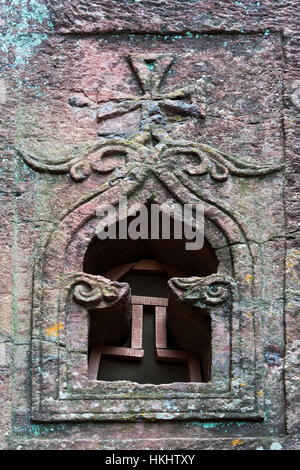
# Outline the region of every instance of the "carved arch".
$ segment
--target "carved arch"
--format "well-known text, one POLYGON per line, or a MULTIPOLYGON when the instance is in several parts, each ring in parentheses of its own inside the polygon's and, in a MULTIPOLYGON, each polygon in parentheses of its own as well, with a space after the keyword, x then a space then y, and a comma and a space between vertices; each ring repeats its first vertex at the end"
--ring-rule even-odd
MULTIPOLYGON (((81 409, 90 410, 91 402, 85 400, 102 399, 109 392, 111 398, 118 399, 119 393, 111 383, 107 384, 105 394, 101 382, 90 384, 85 376, 87 347, 83 343, 73 344, 69 342, 66 308, 62 291, 66 277, 82 271, 82 261, 88 245, 94 235, 96 222, 95 213, 98 204, 105 202, 117 204, 119 195, 124 195, 124 184, 119 187, 113 187, 79 205, 66 215, 57 228, 51 235, 36 267, 36 280, 35 295, 39 298, 35 305, 40 305, 40 310, 33 310, 33 326, 32 351, 34 376, 33 383, 33 413, 41 419, 47 415, 49 419, 62 414, 46 399, 40 396, 41 384, 44 379, 39 370, 39 365, 44 358, 43 344, 47 344, 46 349, 56 351, 57 361, 42 367, 55 377, 48 388, 49 394, 59 400, 78 400, 78 406, 74 411, 75 415, 82 416, 81 409), (46 333, 55 325, 59 325, 59 335, 50 340, 46 333), (81 253, 79 257, 69 256, 72 252, 81 253), (41 411, 41 402, 46 406, 46 411, 41 411)), ((206 236, 214 249, 221 253, 218 274, 223 280, 225 272, 236 278, 232 290, 231 313, 226 309, 227 323, 226 332, 222 325, 222 307, 216 305, 215 318, 221 318, 215 325, 220 334, 225 334, 228 341, 221 351, 217 351, 217 341, 213 353, 216 359, 213 373, 217 379, 211 383, 191 384, 189 389, 180 386, 172 389, 171 384, 159 386, 175 400, 187 394, 197 400, 216 395, 228 396, 228 400, 241 400, 240 396, 241 390, 233 375, 238 378, 240 363, 240 338, 246 336, 248 343, 245 360, 251 363, 249 382, 255 387, 255 367, 257 356, 254 339, 255 330, 253 320, 246 327, 241 320, 244 312, 253 307, 253 286, 254 260, 246 240, 243 229, 235 219, 215 204, 205 200, 204 205, 206 224, 206 236), (224 354, 226 358, 226 373, 224 376, 224 354), (234 252, 237 246, 239 250, 238 256, 234 252)), ((164 186, 149 181, 146 185, 134 193, 135 184, 126 186, 129 204, 146 202, 149 197, 149 189, 156 202, 162 202, 171 195, 174 200, 181 203, 202 200, 176 181, 172 186, 168 181, 164 186)), ((144 386, 142 391, 136 383, 129 386, 137 398, 143 400, 143 393, 158 393, 157 386, 144 386)), ((76 328, 80 325, 82 337, 88 336, 86 321, 75 321, 72 326, 76 328)), ((77 320, 85 316, 85 307, 77 303, 77 320)), ((257 397, 250 399, 255 416, 257 416, 257 397)), ((103 412, 95 412, 92 419, 103 419, 103 412)), ((194 407, 189 416, 198 415, 194 407)), ((119 414, 115 410, 114 417, 119 414)), ((211 415, 208 409, 207 416, 211 415)))

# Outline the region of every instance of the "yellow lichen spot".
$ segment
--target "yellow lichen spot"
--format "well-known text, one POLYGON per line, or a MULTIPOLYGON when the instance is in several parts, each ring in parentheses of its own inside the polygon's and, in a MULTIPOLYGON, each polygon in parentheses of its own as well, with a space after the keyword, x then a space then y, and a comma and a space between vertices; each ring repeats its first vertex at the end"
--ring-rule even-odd
POLYGON ((248 284, 251 284, 253 277, 251 274, 248 274, 245 279, 248 284))
POLYGON ((245 387, 246 386, 246 382, 242 382, 240 385, 241 387, 245 387))
POLYGON ((60 331, 64 329, 64 327, 62 323, 60 322, 61 323, 54 324, 53 327, 50 327, 46 328, 46 334, 51 337, 58 337, 60 333, 60 331))
POLYGON ((289 309, 293 309, 295 306, 296 305, 292 302, 288 302, 287 304, 287 308, 289 309))
POLYGON ((232 446, 242 445, 243 444, 243 440, 239 438, 232 441, 232 446))
POLYGON ((294 250, 288 254, 286 260, 286 264, 287 270, 293 274, 296 274, 296 270, 294 268, 299 260, 300 256, 300 251, 298 250, 294 250))
POLYGON ((262 395, 264 394, 262 389, 258 391, 258 396, 260 397, 264 396, 262 395))
POLYGON ((245 315, 251 318, 252 317, 252 313, 250 312, 246 312, 246 314, 245 315))

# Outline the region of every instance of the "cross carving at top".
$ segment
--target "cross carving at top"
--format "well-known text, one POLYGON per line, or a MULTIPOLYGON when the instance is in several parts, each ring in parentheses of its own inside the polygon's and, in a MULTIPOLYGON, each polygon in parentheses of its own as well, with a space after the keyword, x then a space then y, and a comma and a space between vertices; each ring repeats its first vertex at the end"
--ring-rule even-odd
POLYGON ((141 114, 140 130, 143 131, 151 130, 151 127, 160 127, 168 124, 168 114, 176 114, 181 116, 204 117, 204 98, 200 95, 200 104, 193 100, 196 90, 200 88, 201 83, 197 82, 191 85, 176 89, 170 92, 162 93, 160 88, 164 78, 173 65, 174 61, 174 57, 164 54, 146 54, 140 55, 132 54, 127 58, 132 70, 136 77, 142 91, 142 95, 133 96, 129 99, 104 104, 97 110, 97 120, 102 121, 114 117, 123 115, 140 108, 141 114))
MULTIPOLYGON (((163 53, 158 54, 151 53, 147 54, 131 54, 127 59, 141 89, 142 93, 138 95, 134 95, 122 93, 109 93, 110 97, 105 96, 105 92, 101 94, 101 90, 98 96, 98 104, 101 104, 97 109, 96 118, 98 123, 102 123, 108 120, 122 116, 140 109, 141 115, 139 126, 140 131, 150 131, 155 128, 168 126, 172 121, 171 115, 173 118, 173 122, 177 122, 188 117, 199 118, 205 116, 205 102, 203 94, 203 89, 204 81, 201 79, 181 88, 177 88, 165 93, 161 91, 162 82, 174 63, 174 57, 163 53)), ((70 105, 82 107, 83 104, 71 99, 70 105)))

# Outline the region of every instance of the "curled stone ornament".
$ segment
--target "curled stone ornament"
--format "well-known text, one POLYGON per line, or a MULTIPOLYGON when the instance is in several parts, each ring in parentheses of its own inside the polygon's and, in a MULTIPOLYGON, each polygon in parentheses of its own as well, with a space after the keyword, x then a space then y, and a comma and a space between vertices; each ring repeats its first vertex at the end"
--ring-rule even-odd
POLYGON ((199 176, 209 174, 214 181, 223 182, 229 178, 230 174, 241 177, 259 176, 271 173, 280 169, 283 165, 259 165, 243 161, 237 157, 229 155, 208 145, 195 142, 181 140, 183 141, 163 141, 159 156, 159 160, 163 161, 174 162, 175 166, 179 166, 179 170, 192 176, 199 176))
POLYGON ((96 145, 94 149, 89 154, 85 156, 78 162, 70 168, 70 174, 73 180, 79 182, 89 177, 92 171, 99 174, 105 174, 113 172, 116 168, 124 166, 134 162, 140 161, 139 148, 135 145, 125 144, 124 142, 116 140, 107 140, 101 145, 96 145))
POLYGON ((83 273, 69 275, 66 280, 67 288, 68 292, 72 291, 72 295, 75 301, 80 304, 89 307, 106 307, 110 305, 120 298, 125 285, 128 288, 127 284, 115 282, 113 282, 101 276, 96 276, 83 273))
POLYGON ((187 174, 191 176, 203 176, 209 174, 212 179, 219 183, 225 182, 231 174, 238 177, 249 177, 265 175, 281 169, 284 165, 260 165, 243 161, 237 157, 229 155, 208 145, 190 141, 171 139, 165 132, 153 131, 135 134, 131 138, 125 139, 116 137, 111 139, 102 138, 97 141, 90 142, 88 146, 82 145, 82 155, 78 155, 79 149, 73 152, 68 148, 68 153, 61 158, 64 163, 58 164, 45 157, 39 160, 38 155, 33 156, 33 148, 29 142, 23 143, 19 150, 25 162, 36 169, 42 171, 47 171, 55 173, 64 173, 69 172, 74 182, 81 182, 88 178, 92 172, 114 179, 116 170, 121 169, 118 179, 127 177, 131 174, 146 176, 149 169, 155 174, 158 169, 163 169, 165 173, 170 171, 177 174, 187 174))
POLYGON ((64 144, 55 140, 44 142, 30 138, 22 138, 18 144, 17 150, 28 165, 39 171, 58 173, 69 173, 75 182, 82 182, 90 176, 92 172, 119 180, 133 175, 135 179, 141 181, 148 176, 149 169, 155 174, 160 168, 166 173, 187 174, 191 176, 209 175, 217 183, 225 182, 230 176, 247 177, 265 175, 281 169, 282 165, 275 165, 246 162, 235 156, 227 154, 206 144, 190 141, 172 139, 169 134, 173 125, 166 116, 171 113, 179 118, 200 119, 205 118, 206 82, 205 77, 164 94, 161 89, 162 81, 174 63, 174 56, 162 53, 156 54, 132 54, 126 59, 140 87, 142 94, 136 95, 117 94, 110 102, 101 96, 101 89, 98 100, 92 102, 85 96, 69 98, 68 104, 72 107, 83 108, 92 106, 98 124, 107 120, 114 120, 134 111, 140 110, 141 120, 135 132, 122 137, 117 128, 113 130, 108 139, 106 133, 97 132, 94 138, 75 143, 71 142, 64 144))
POLYGON ((200 303, 205 305, 212 306, 219 305, 225 302, 230 297, 232 289, 236 286, 234 280, 226 276, 213 275, 203 278, 198 277, 184 278, 174 278, 169 281, 170 290, 176 290, 180 297, 194 304, 200 303))

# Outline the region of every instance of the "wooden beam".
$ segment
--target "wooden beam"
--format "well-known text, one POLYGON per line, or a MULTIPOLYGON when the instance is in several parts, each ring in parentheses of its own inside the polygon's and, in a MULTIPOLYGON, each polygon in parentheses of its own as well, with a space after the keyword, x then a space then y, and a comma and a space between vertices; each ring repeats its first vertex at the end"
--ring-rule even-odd
POLYGON ((141 349, 142 347, 143 325, 143 306, 141 305, 133 305, 132 308, 132 314, 131 335, 131 348, 136 349, 141 349))
POLYGON ((97 380, 101 356, 100 347, 96 346, 91 349, 88 365, 88 376, 89 380, 97 380))
POLYGON ((121 347, 106 346, 96 345, 91 349, 88 366, 88 376, 89 380, 97 380, 98 375, 99 371, 101 357, 110 357, 118 359, 126 359, 139 360, 143 358, 144 354, 144 349, 136 349, 121 347))
POLYGON ((189 353, 186 351, 177 350, 165 349, 156 349, 156 352, 157 360, 161 361, 170 362, 186 362, 188 361, 189 353))
POLYGON ((159 273, 163 273, 163 269, 159 262, 157 260, 149 259, 141 259, 141 260, 137 262, 134 266, 133 271, 136 272, 159 273))
POLYGON ((188 365, 189 375, 189 380, 192 382, 201 382, 202 380, 201 370, 200 361, 198 355, 191 353, 189 355, 188 365))
POLYGON ((167 348, 167 341, 166 320, 166 307, 155 307, 155 332, 156 344, 156 348, 160 349, 164 349, 167 348))
POLYGON ((119 279, 125 275, 130 272, 135 265, 137 263, 131 263, 127 264, 123 264, 112 268, 103 275, 105 277, 113 281, 119 280, 119 279))
POLYGON ((139 296, 132 296, 131 299, 132 304, 146 305, 157 306, 168 306, 168 298, 153 297, 139 296))
POLYGON ((133 359, 139 359, 143 358, 144 354, 144 350, 142 349, 135 349, 122 347, 106 346, 101 346, 101 355, 104 357, 112 357, 122 359, 122 358, 133 359))

